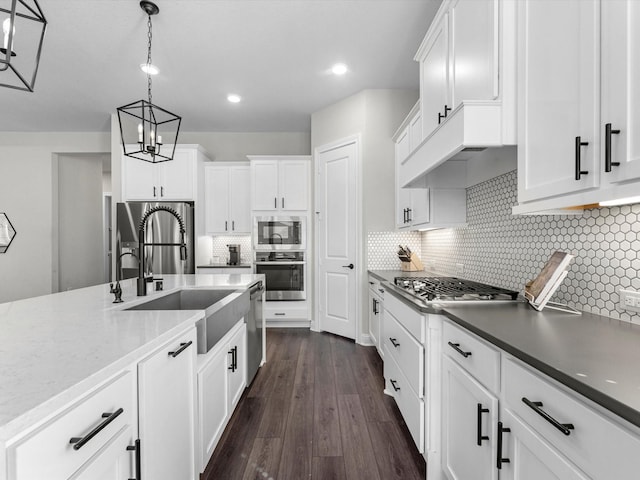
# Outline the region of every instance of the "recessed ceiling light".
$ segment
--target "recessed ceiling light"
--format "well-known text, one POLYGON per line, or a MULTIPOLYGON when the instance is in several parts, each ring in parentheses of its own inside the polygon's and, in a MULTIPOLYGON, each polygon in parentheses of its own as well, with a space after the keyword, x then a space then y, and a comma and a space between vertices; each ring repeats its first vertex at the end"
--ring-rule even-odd
POLYGON ((232 103, 239 103, 242 99, 239 95, 235 94, 230 94, 227 96, 227 100, 232 103))
POLYGON ((150 75, 157 75, 159 72, 159 68, 152 64, 151 64, 143 63, 145 64, 140 64, 140 67, 143 72, 150 75))
POLYGON ((339 63, 334 65, 333 66, 331 70, 333 74, 338 75, 343 75, 348 72, 348 68, 345 64, 339 63))

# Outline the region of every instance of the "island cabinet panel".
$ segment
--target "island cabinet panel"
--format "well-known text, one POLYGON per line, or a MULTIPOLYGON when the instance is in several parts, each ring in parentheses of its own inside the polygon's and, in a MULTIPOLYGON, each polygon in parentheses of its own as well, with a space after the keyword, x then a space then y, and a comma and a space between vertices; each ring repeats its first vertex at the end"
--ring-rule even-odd
POLYGON ((145 478, 157 480, 195 479, 195 393, 196 329, 192 328, 171 341, 141 362, 138 367, 139 379, 139 431, 141 443, 141 467, 145 478))
MULTIPOLYGON (((137 415, 135 384, 136 376, 134 371, 126 370, 73 404, 30 434, 14 443, 8 450, 8 479, 13 480, 30 480, 34 479, 63 480, 72 477, 77 470, 93 471, 91 465, 98 462, 102 465, 111 464, 102 468, 103 471, 130 468, 132 460, 132 454, 125 455, 127 446, 132 445, 137 415)), ((76 478, 91 478, 85 475, 76 478)))

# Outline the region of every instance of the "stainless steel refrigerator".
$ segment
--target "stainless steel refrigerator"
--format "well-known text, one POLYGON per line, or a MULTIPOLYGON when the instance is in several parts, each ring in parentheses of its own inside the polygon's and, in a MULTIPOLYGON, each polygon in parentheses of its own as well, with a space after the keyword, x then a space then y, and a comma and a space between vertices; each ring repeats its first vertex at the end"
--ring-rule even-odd
MULTIPOLYGON (((190 202, 127 202, 117 204, 117 226, 115 250, 116 260, 116 272, 113 280, 138 277, 138 234, 141 220, 150 209, 157 206, 165 206, 174 210, 181 218, 185 226, 185 240, 187 247, 187 260, 180 260, 180 248, 175 246, 145 246, 145 259, 146 273, 156 276, 163 274, 195 273, 194 246, 194 205, 190 202)), ((145 224, 145 243, 180 243, 180 228, 178 220, 169 212, 161 210, 150 215, 145 224)))

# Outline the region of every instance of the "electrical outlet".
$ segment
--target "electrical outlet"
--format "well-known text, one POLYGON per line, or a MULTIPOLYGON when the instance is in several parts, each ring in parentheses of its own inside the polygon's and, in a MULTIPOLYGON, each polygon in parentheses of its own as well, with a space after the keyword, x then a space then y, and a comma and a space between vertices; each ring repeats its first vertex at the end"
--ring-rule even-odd
POLYGON ((460 263, 456 263, 456 275, 460 276, 464 274, 464 264, 460 263))
POLYGON ((638 312, 640 312, 640 293, 632 290, 620 290, 620 307, 624 310, 638 312))

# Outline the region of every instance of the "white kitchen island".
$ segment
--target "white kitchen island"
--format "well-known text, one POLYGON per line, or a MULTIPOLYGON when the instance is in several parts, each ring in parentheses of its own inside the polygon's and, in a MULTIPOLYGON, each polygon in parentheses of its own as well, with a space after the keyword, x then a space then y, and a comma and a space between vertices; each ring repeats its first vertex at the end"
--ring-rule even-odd
MULTIPOLYGON (((47 433, 50 424, 63 421, 77 405, 78 399, 99 397, 103 389, 135 390, 137 370, 150 355, 184 335, 195 340, 195 323, 204 316, 204 311, 128 311, 124 309, 183 288, 245 289, 257 280, 264 280, 262 275, 163 275, 164 291, 155 292, 151 283, 146 297, 137 297, 135 279, 121 281, 123 303, 115 304, 108 284, 0 304, 0 480, 22 480, 19 465, 29 459, 22 458, 21 445, 47 433), (121 380, 127 371, 132 380, 121 380)), ((195 385, 196 365, 196 342, 182 358, 191 358, 189 365, 190 385, 195 385)), ((134 478, 133 466, 135 462, 129 453, 117 468, 134 478)), ((128 412, 121 415, 131 426, 133 436, 137 436, 138 412, 128 412)), ((91 451, 90 447, 73 451, 68 440, 61 448, 80 458, 83 452, 91 451)), ((30 459, 33 463, 51 461, 43 451, 42 457, 30 459)), ((94 475, 88 472, 76 478, 90 478, 94 475)), ((86 427, 82 426, 78 434, 86 433, 86 427)), ((56 478, 54 469, 48 478, 56 478)), ((135 398, 129 405, 136 406, 135 398)), ((101 450, 108 449, 109 445, 104 445, 101 450)), ((196 398, 192 391, 190 398, 196 398)))

